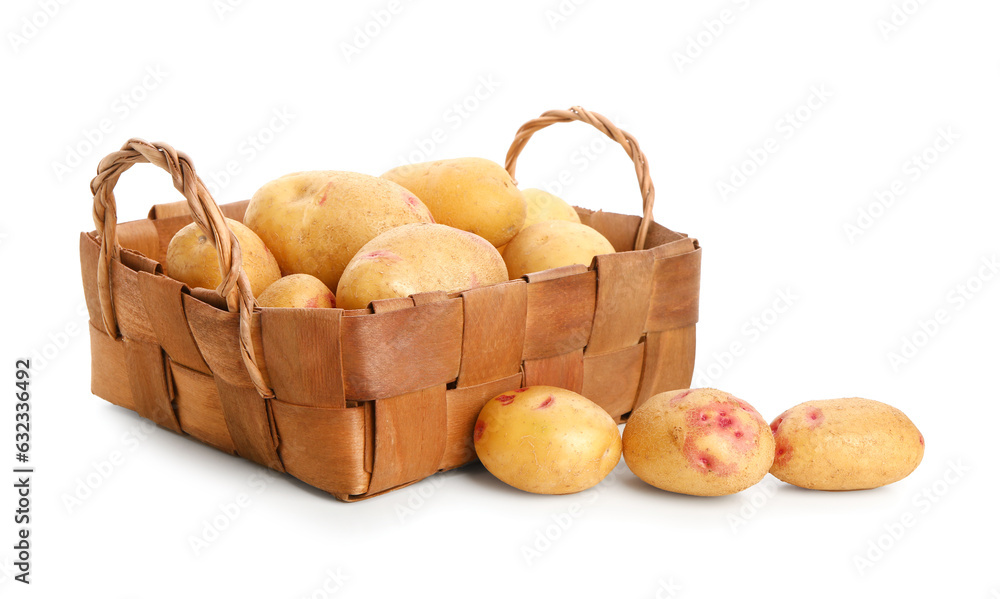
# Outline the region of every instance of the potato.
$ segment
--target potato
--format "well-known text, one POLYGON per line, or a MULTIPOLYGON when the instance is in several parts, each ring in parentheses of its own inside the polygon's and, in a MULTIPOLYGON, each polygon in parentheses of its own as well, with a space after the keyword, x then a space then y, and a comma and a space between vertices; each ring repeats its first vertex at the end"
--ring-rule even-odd
POLYGON ((521 191, 526 201, 526 216, 523 228, 539 222, 550 220, 561 220, 580 223, 579 215, 573 207, 563 200, 555 195, 540 189, 530 188, 521 191))
POLYGON ((860 398, 846 398, 804 402, 784 412, 771 423, 776 443, 775 460, 770 472, 782 481, 804 488, 834 491, 869 489, 886 485, 905 478, 920 464, 924 451, 924 438, 903 412, 884 403, 860 398))
POLYGON ((510 279, 516 279, 527 274, 563 266, 578 264, 589 266, 595 256, 616 252, 611 243, 598 232, 590 227, 579 223, 557 220, 551 220, 530 225, 518 233, 504 249, 503 256, 510 279))
POLYGON ((656 394, 631 413, 623 434, 623 449, 626 465, 641 479, 652 486, 677 493, 702 496, 715 496, 737 493, 759 482, 767 473, 774 457, 774 440, 766 422, 752 406, 728 393, 713 389, 686 389, 656 394))
MULTIPOLYGON (((521 230, 533 224, 550 220, 562 220, 579 223, 580 219, 578 214, 574 208, 560 198, 548 192, 533 188, 521 190, 526 202, 526 217, 521 230)), ((506 244, 497 248, 502 254, 506 244)))
MULTIPOLYGON (((215 290, 222 283, 222 279, 217 250, 197 224, 191 223, 179 230, 172 238, 168 245, 165 268, 168 275, 190 287, 199 287, 215 290)), ((261 293, 281 276, 278 263, 263 241, 251 230, 238 221, 226 218, 226 221, 239 242, 243 268, 246 273, 255 296, 261 293)))
POLYGON ((420 197, 430 210, 437 222, 477 234, 496 246, 504 245, 521 229, 526 213, 525 199, 505 169, 498 164, 482 158, 458 158, 401 166, 386 172, 382 177, 401 185, 420 197))
POLYGON ((397 227, 381 234, 363 246, 346 267, 337 288, 338 305, 345 309, 365 308, 372 300, 408 296, 415 293, 433 291, 454 292, 507 281, 506 269, 500 255, 490 243, 477 235, 441 224, 418 223, 397 227))
POLYGON ((257 233, 274 253, 283 274, 309 274, 319 279, 330 289, 335 289, 346 265, 362 246, 383 231, 400 225, 419 222, 433 222, 433 218, 425 205, 409 191, 385 179, 357 173, 336 171, 309 171, 286 175, 266 184, 255 193, 248 206, 244 220, 246 225, 257 233))
POLYGON ((257 299, 261 307, 313 308, 336 308, 336 302, 335 295, 318 279, 308 274, 292 274, 281 278, 269 286, 257 299))
POLYGON ((544 494, 562 494, 578 492, 596 485, 614 469, 621 457, 621 438, 615 421, 599 406, 583 396, 561 388, 546 386, 535 386, 503 393, 485 404, 475 425, 473 436, 476 453, 487 470, 507 484, 528 492, 544 494))

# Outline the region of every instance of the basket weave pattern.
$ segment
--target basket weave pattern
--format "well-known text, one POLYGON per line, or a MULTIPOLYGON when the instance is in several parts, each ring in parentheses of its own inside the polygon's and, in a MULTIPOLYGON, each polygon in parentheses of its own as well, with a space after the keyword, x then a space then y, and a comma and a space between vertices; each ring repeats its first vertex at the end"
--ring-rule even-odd
POLYGON ((645 158, 635 140, 598 114, 578 108, 548 112, 519 129, 506 161, 513 176, 517 157, 532 133, 553 123, 580 120, 595 126, 623 145, 635 164, 643 201, 643 218, 578 209, 582 221, 603 233, 618 253, 597 257, 591 267, 571 266, 529 275, 521 279, 458 293, 436 292, 374 302, 365 310, 258 308, 241 267, 239 245, 223 219, 242 220, 247 201, 217 207, 186 156, 167 145, 133 139, 101 162, 92 185, 96 231, 80 234, 82 277, 90 319, 93 393, 165 427, 294 477, 348 501, 374 496, 473 460, 472 431, 482 404, 504 391, 530 385, 556 385, 584 394, 620 421, 650 396, 662 391, 689 386, 693 369, 701 254, 697 241, 652 222, 653 188, 645 158), (223 282, 218 290, 191 289, 163 274, 162 261, 174 232, 195 221, 218 249, 223 282), (154 206, 148 219, 117 224, 113 188, 119 176, 133 164, 149 162, 166 170, 187 202, 154 206))

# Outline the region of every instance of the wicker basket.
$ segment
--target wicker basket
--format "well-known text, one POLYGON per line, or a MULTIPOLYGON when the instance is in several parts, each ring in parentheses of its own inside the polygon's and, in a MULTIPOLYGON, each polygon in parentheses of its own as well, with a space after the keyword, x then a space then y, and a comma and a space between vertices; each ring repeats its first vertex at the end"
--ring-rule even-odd
POLYGON ((134 139, 101 161, 93 183, 95 231, 81 234, 82 277, 90 319, 93 393, 167 428, 292 476, 348 501, 371 497, 475 460, 471 434, 481 405, 503 391, 530 385, 553 385, 577 391, 594 400, 619 421, 654 393, 689 386, 693 369, 701 254, 697 241, 652 222, 654 194, 646 160, 635 139, 598 114, 575 108, 568 111, 550 111, 522 126, 508 152, 506 166, 513 177, 517 156, 535 131, 554 123, 577 120, 589 123, 622 145, 634 162, 643 198, 643 218, 577 208, 582 221, 606 235, 619 253, 597 257, 592 265, 558 268, 500 284, 458 293, 430 293, 373 302, 367 310, 258 308, 241 265, 239 246, 223 217, 241 220, 248 202, 217 206, 186 156, 167 145, 134 139), (170 237, 193 219, 218 248, 224 281, 218 290, 191 289, 163 274, 162 264, 170 237), (165 169, 187 201, 154 206, 147 219, 117 224, 113 189, 120 175, 134 164, 147 162, 165 169))

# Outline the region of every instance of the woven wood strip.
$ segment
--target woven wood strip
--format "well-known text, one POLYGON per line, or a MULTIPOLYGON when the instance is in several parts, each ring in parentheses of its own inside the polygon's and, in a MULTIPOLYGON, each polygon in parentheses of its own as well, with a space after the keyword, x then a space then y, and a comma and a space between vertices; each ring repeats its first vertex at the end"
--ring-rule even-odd
POLYGON ((224 417, 237 454, 264 466, 282 472, 284 468, 277 450, 278 440, 273 436, 269 400, 262 400, 253 388, 234 385, 217 376, 215 380, 224 417))
POLYGON ((98 259, 101 247, 93 235, 81 232, 80 241, 80 252, 81 272, 84 295, 88 311, 91 326, 102 333, 107 335, 101 310, 97 281, 98 259))
POLYGON ((582 348, 562 355, 532 360, 525 360, 523 364, 524 372, 524 386, 544 385, 560 387, 582 394, 584 379, 584 352, 582 348))
POLYGON ((240 314, 219 310, 186 294, 184 298, 184 306, 188 324, 202 354, 214 375, 228 430, 239 455, 279 471, 283 470, 277 451, 277 441, 274 437, 270 422, 268 399, 260 396, 245 369, 238 340, 242 333, 240 314))
POLYGON ((634 346, 643 335, 650 308, 650 296, 653 285, 653 256, 647 251, 633 251, 599 256, 595 258, 597 273, 597 293, 593 327, 586 350, 586 355, 596 355, 634 346))
POLYGON ((517 159, 526 144, 535 132, 556 123, 578 121, 590 124, 621 145, 633 161, 640 189, 643 208, 642 222, 630 247, 637 250, 644 248, 648 230, 653 218, 653 208, 655 200, 655 190, 650 176, 648 162, 637 141, 632 135, 620 129, 604 116, 584 109, 577 105, 567 110, 554 110, 545 112, 541 116, 526 123, 518 130, 506 156, 506 168, 516 183, 515 171, 517 159))
POLYGON ((642 380, 633 410, 637 408, 649 398, 658 393, 671 390, 689 388, 691 383, 695 358, 695 324, 684 327, 649 333, 645 341, 646 348, 642 380))
MULTIPOLYGON (((248 372, 242 367, 241 350, 236 340, 242 333, 242 325, 240 315, 223 309, 225 302, 213 290, 195 289, 181 296, 187 322, 200 351, 216 378, 221 378, 239 386, 254 386, 248 372), (221 306, 211 304, 213 297, 221 306)), ((263 351, 260 330, 260 312, 252 314, 249 322, 252 330, 251 339, 251 346, 258 355, 263 351)), ((257 372, 262 378, 266 386, 270 386, 268 371, 262 370, 257 372)))
MULTIPOLYGON (((148 220, 156 221, 176 217, 182 217, 186 219, 188 223, 192 222, 190 210, 187 201, 179 201, 169 203, 153 205, 148 214, 148 220)), ((218 206, 224 216, 242 222, 250 200, 243 200, 219 205, 218 206)))
POLYGON ((218 293, 227 299, 229 309, 241 315, 239 341, 243 359, 253 385, 263 397, 270 397, 272 393, 263 380, 253 347, 250 325, 250 318, 255 305, 248 278, 243 271, 239 242, 226 223, 223 215, 195 171, 190 159, 167 144, 153 143, 134 138, 127 141, 119 151, 108 155, 99 163, 97 176, 90 182, 93 195, 93 216, 101 246, 98 258, 97 285, 105 328, 111 336, 118 336, 118 330, 111 281, 111 263, 121 262, 121 247, 117 233, 117 215, 114 188, 121 175, 135 164, 148 162, 165 170, 171 175, 174 187, 184 195, 193 218, 217 250, 222 280, 218 293))
POLYGON ((381 314, 414 307, 414 300, 409 297, 404 298, 392 298, 375 300, 371 303, 372 313, 377 314, 381 314))
POLYGON ((374 437, 375 417, 374 408, 375 402, 370 401, 362 402, 353 402, 349 401, 348 405, 354 404, 363 408, 364 424, 364 436, 365 440, 363 460, 364 470, 370 475, 373 470, 374 464, 374 437))
POLYGON ((429 292, 425 292, 414 294, 411 296, 414 306, 420 306, 444 301, 449 299, 449 294, 443 291, 433 291, 429 292))
POLYGON ((361 494, 368 488, 369 476, 363 467, 364 445, 364 407, 341 409, 293 405, 276 399, 271 402, 276 428, 281 438, 280 450, 282 459, 288 473, 304 482, 331 493, 342 499, 346 499, 348 495, 361 494))
POLYGON ((135 411, 141 416, 150 420, 163 427, 178 433, 182 431, 172 404, 171 391, 168 387, 168 377, 162 350, 158 343, 137 340, 126 337, 122 337, 127 375, 127 383, 131 390, 135 411))
POLYGON ((135 403, 132 396, 130 386, 127 382, 128 376, 128 369, 125 362, 124 344, 122 339, 110 337, 91 322, 90 326, 91 354, 91 389, 92 393, 118 406, 135 411, 135 403))
POLYGON ((462 359, 457 383, 458 387, 471 387, 520 374, 526 326, 527 306, 527 284, 523 279, 463 292, 464 320, 462 359))
POLYGON ((140 253, 130 249, 123 248, 120 254, 121 264, 135 272, 144 272, 154 274, 163 274, 163 269, 159 262, 151 259, 140 253))
POLYGON ((523 374, 519 372, 515 375, 469 387, 462 387, 446 390, 447 418, 446 447, 437 470, 447 470, 460 466, 476 459, 473 441, 473 434, 475 423, 482 408, 489 400, 505 392, 523 387, 523 374))
POLYGON ((698 322, 699 312, 701 249, 664 259, 656 259, 653 268, 653 281, 648 313, 644 328, 648 331, 659 331, 687 326, 698 322))
POLYGON ((160 252, 160 242, 156 224, 149 220, 138 220, 119 224, 116 230, 121 247, 141 254, 151 259, 162 263, 160 258, 166 254, 160 252))
POLYGON ((679 237, 681 238, 666 242, 661 245, 650 248, 649 252, 653 255, 655 260, 661 260, 684 254, 698 250, 700 246, 696 240, 688 237, 679 237))
POLYGON ((641 218, 634 216, 598 211, 590 214, 585 224, 600 232, 610 242, 617 252, 625 252, 632 251, 638 230, 641 224, 641 218))
POLYGON ((584 357, 583 364, 584 375, 582 389, 582 394, 599 405, 617 420, 624 414, 631 412, 639 389, 644 360, 644 344, 640 343, 631 347, 604 354, 584 357))
POLYGON ((687 235, 673 231, 655 222, 651 224, 647 237, 646 249, 651 250, 656 257, 661 257, 661 251, 676 243, 686 240, 688 251, 696 249, 696 241, 687 235))
POLYGON ((433 387, 395 397, 380 399, 374 403, 374 464, 367 493, 377 493, 407 483, 425 478, 437 470, 445 451, 447 426, 446 385, 438 385, 433 387))
POLYGON ((188 326, 183 304, 183 298, 185 286, 181 283, 166 276, 140 272, 137 277, 137 284, 146 312, 150 317, 150 325, 159 344, 171 360, 189 368, 206 374, 210 373, 209 367, 202 356, 188 326), (185 326, 177 326, 181 322, 185 326))
POLYGON ((119 262, 113 262, 111 268, 111 280, 115 290, 116 299, 115 303, 116 317, 121 335, 136 340, 151 342, 157 341, 157 336, 151 324, 151 317, 147 312, 137 283, 138 273, 119 262))
POLYGON ((227 427, 215 380, 212 376, 189 369, 177 363, 168 360, 168 366, 173 384, 173 394, 178 418, 182 431, 205 443, 232 455, 237 452, 227 427))
POLYGON ((397 396, 419 389, 448 383, 457 379, 462 353, 463 311, 461 297, 390 312, 352 316, 344 314, 341 330, 345 392, 348 400, 371 400, 397 396))
POLYGON ((587 345, 593 324, 596 301, 596 272, 583 270, 584 272, 546 280, 537 281, 530 278, 527 287, 526 331, 522 358, 526 361, 562 355, 577 350, 581 350, 587 345))
POLYGON ((261 329, 263 345, 263 353, 276 397, 287 403, 306 406, 336 408, 346 407, 340 338, 342 310, 299 309, 285 308, 263 308, 261 314, 261 329))
POLYGON ((529 284, 560 279, 568 276, 584 274, 588 272, 587 266, 576 264, 560 267, 538 272, 526 274, 524 278, 529 284))

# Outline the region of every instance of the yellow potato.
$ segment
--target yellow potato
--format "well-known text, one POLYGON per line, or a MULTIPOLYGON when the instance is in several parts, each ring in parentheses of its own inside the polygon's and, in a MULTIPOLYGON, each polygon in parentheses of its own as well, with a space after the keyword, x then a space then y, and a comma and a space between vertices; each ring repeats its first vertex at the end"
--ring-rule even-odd
POLYGON ((776 443, 775 460, 770 472, 783 481, 803 488, 835 491, 868 489, 890 484, 908 476, 921 462, 924 451, 924 439, 920 432, 903 412, 884 403, 860 398, 846 398, 804 402, 784 412, 771 423, 776 443))
MULTIPOLYGON (((202 230, 194 222, 177 231, 167 248, 165 269, 168 275, 192 288, 199 287, 216 290, 222 281, 217 251, 202 230)), ((261 239, 251 230, 236 220, 225 219, 240 244, 243 267, 255 296, 261 293, 281 276, 279 266, 272 254, 261 239)))
POLYGON ((571 205, 555 195, 540 189, 530 188, 521 191, 526 201, 526 218, 522 229, 533 224, 550 220, 561 220, 580 223, 579 215, 571 205))
POLYGON ((774 457, 774 440, 767 424, 756 410, 746 402, 722 391, 711 389, 691 389, 665 392, 654 396, 633 411, 626 425, 623 436, 623 449, 626 465, 641 479, 652 486, 677 493, 702 496, 715 496, 737 493, 759 482, 767 473, 774 457))
POLYGON ((485 404, 474 427, 474 444, 477 455, 487 469, 500 480, 518 489, 539 494, 562 494, 578 492, 594 486, 607 476, 620 461, 622 447, 621 438, 614 420, 599 406, 581 395, 558 387, 534 386, 501 394, 485 404))
POLYGON ((305 274, 293 274, 283 277, 269 286, 257 299, 260 307, 315 308, 336 308, 336 297, 323 282, 313 276, 305 274))
POLYGON ((408 190, 385 179, 357 173, 337 171, 309 171, 286 175, 266 184, 255 193, 248 206, 244 220, 245 224, 256 232, 274 253, 283 274, 309 274, 318 278, 331 289, 335 289, 346 265, 362 246, 383 231, 405 224, 434 221, 425 205, 408 190))
MULTIPOLYGON (((526 217, 521 230, 533 224, 550 220, 561 220, 580 223, 579 215, 573 207, 555 195, 540 189, 530 188, 521 190, 526 202, 526 217)), ((497 248, 502 254, 506 244, 497 248)))
POLYGON ((344 309, 364 309, 372 300, 408 296, 415 293, 431 291, 460 291, 507 281, 506 268, 497 250, 484 239, 471 233, 440 224, 419 223, 401 226, 384 232, 363 246, 346 267, 337 288, 337 304, 344 309))
POLYGON ((401 185, 420 197, 430 210, 437 222, 477 234, 496 246, 504 245, 519 231, 525 219, 526 207, 524 198, 507 172, 498 164, 482 158, 460 158, 401 166, 386 172, 382 177, 401 185))
POLYGON ((507 266, 509 277, 514 280, 527 274, 558 267, 579 264, 589 266, 595 256, 615 252, 614 248, 608 240, 595 230, 583 224, 558 220, 549 220, 528 226, 516 235, 504 249, 503 258, 507 266))

